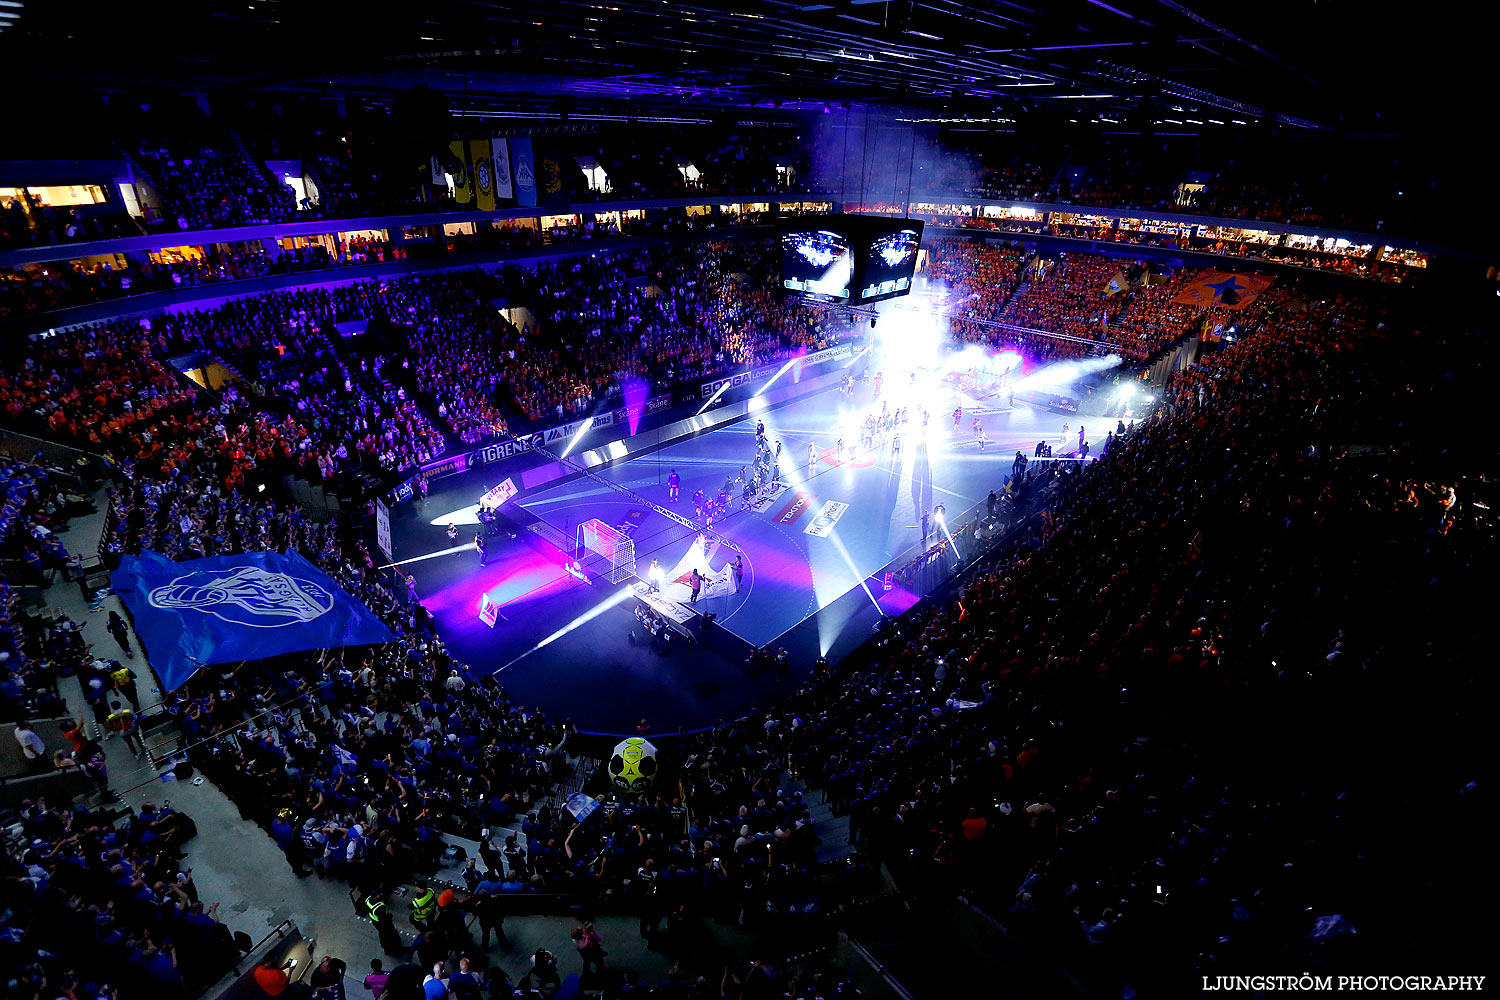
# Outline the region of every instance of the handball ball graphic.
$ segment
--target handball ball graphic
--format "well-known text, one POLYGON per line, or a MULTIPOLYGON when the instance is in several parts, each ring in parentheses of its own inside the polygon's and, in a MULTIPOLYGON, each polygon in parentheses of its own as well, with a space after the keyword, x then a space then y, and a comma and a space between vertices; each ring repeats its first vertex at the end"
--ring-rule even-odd
POLYGON ((609 762, 608 769, 613 783, 621 789, 632 792, 641 792, 650 787, 658 771, 657 749, 648 741, 638 736, 623 740, 615 746, 609 762))

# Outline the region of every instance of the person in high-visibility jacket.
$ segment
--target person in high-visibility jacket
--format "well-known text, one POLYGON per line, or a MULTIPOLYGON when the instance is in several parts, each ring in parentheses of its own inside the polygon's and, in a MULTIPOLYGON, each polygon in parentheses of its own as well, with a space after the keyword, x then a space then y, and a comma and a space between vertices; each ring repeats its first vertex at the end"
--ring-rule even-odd
POLYGON ((405 951, 405 946, 401 936, 395 926, 394 921, 388 906, 380 896, 372 892, 365 897, 363 901, 365 915, 376 927, 382 949, 387 955, 402 955, 405 951))
POLYGON ((414 896, 410 902, 410 918, 414 927, 423 931, 431 929, 433 921, 438 911, 438 895, 431 887, 423 889, 420 893, 414 896))

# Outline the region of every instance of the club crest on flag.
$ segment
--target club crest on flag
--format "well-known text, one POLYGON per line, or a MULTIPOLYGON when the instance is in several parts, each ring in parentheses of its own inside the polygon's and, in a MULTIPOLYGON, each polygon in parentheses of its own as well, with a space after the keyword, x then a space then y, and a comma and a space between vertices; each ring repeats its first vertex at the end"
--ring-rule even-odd
POLYGON ((272 628, 312 621, 334 609, 334 595, 315 581, 253 566, 243 566, 221 575, 194 573, 176 577, 167 584, 150 590, 148 600, 151 606, 164 609, 200 611, 233 623, 261 628, 272 628))
POLYGON ((298 553, 254 552, 176 562, 161 554, 147 551, 137 556, 124 555, 109 581, 133 619, 133 625, 167 691, 176 688, 205 665, 259 659, 300 651, 388 643, 395 637, 381 619, 319 568, 298 553))

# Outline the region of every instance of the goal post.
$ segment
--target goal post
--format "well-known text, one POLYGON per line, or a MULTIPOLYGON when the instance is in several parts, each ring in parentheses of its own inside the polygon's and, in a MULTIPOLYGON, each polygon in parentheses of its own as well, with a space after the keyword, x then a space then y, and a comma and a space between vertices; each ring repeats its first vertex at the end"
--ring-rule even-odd
POLYGON ((631 538, 613 527, 597 519, 592 519, 578 525, 576 533, 576 556, 584 569, 591 574, 607 577, 610 583, 618 583, 634 577, 636 573, 634 544, 631 538))
POLYGON ((996 373, 977 369, 962 373, 959 380, 959 387, 970 395, 977 399, 985 399, 1003 392, 1009 387, 1011 372, 996 373))

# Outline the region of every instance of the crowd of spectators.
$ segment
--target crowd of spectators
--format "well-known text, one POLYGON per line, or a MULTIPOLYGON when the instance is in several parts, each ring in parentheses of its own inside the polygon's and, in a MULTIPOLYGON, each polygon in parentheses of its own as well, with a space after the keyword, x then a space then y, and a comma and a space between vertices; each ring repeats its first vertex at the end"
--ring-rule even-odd
POLYGON ((1196 268, 1184 267, 1175 269, 1167 276, 1148 271, 1140 265, 1133 265, 1127 278, 1129 285, 1123 306, 1112 320, 1109 336, 1113 342, 1121 344, 1125 355, 1134 358, 1146 358, 1187 331, 1200 313, 1198 307, 1180 304, 1175 301, 1200 274, 1196 268), (1134 281, 1129 281, 1133 273, 1141 276, 1134 281))
MULTIPOLYGON (((773 244, 769 241, 709 244, 689 263, 679 254, 676 270, 657 276, 669 287, 689 293, 697 327, 709 337, 709 349, 701 366, 678 372, 678 378, 697 378, 737 364, 751 366, 781 361, 793 354, 821 350, 851 335, 850 324, 832 310, 814 307, 771 290, 780 271, 773 244)), ((658 363, 669 358, 658 348, 658 363)))
MULTIPOLYGON (((70 516, 89 506, 69 492, 70 484, 51 474, 45 465, 0 455, 0 554, 19 568, 18 581, 33 586, 49 586, 52 578, 60 574, 76 575, 81 562, 78 556, 70 553, 57 532, 65 530, 70 516)), ((55 704, 55 670, 41 658, 28 656, 24 620, 18 620, 16 603, 19 598, 4 575, 0 573, 0 721, 14 721, 42 701, 55 704)))
MULTIPOLYGON (((218 980, 238 957, 242 949, 220 917, 218 904, 201 901, 190 870, 181 866, 183 845, 198 832, 190 817, 167 806, 145 802, 135 812, 116 808, 104 751, 92 733, 119 728, 129 745, 138 724, 131 711, 139 706, 133 671, 89 647, 78 624, 66 616, 20 616, 12 613, 13 587, 0 577, 0 719, 13 724, 30 774, 81 774, 98 794, 98 806, 87 796, 69 797, 60 785, 23 798, 15 807, 4 859, 4 940, 9 996, 63 995, 111 1000, 130 995, 190 997, 218 980), (59 678, 78 677, 89 712, 71 711, 60 695, 59 678), (51 719, 52 740, 42 741, 35 718, 51 719), (45 745, 61 736, 66 747, 46 754, 45 745)), ((38 466, 5 462, 6 483, 26 483, 25 493, 51 494, 38 466)), ((129 653, 128 630, 122 630, 121 648, 129 653)))
POLYGON ((639 381, 657 390, 737 366, 766 363, 836 342, 840 331, 826 311, 801 306, 767 290, 772 262, 768 244, 706 243, 685 249, 598 255, 526 267, 504 267, 491 276, 449 280, 449 287, 464 280, 468 306, 452 300, 445 310, 412 305, 408 337, 416 353, 419 382, 430 388, 441 385, 446 372, 455 390, 442 403, 454 431, 470 441, 490 432, 503 417, 493 404, 497 389, 524 419, 563 421, 620 394, 626 381, 639 381), (479 303, 499 296, 530 309, 518 326, 479 303))
POLYGON ((950 326, 959 341, 1014 347, 1033 359, 1087 356, 1098 351, 1091 344, 1062 341, 1032 332, 1001 329, 1000 322, 1117 346, 1123 355, 1136 359, 1146 358, 1187 331, 1198 310, 1174 301, 1199 272, 1192 268, 1176 268, 1169 276, 1147 271, 1144 263, 1092 254, 1059 254, 1056 260, 1027 255, 1020 250, 987 248, 955 241, 935 244, 928 277, 949 284, 950 326))
POLYGON ((1008 200, 1029 201, 1045 201, 1050 182, 1050 170, 1037 163, 1019 158, 1010 163, 986 165, 982 169, 977 190, 985 197, 1008 200))
MULTIPOLYGON (((136 995, 183 999, 215 983, 239 956, 239 947, 218 913, 220 904, 201 901, 190 873, 179 865, 181 844, 196 832, 188 816, 148 802, 126 820, 117 819, 109 808, 39 798, 22 802, 19 814, 26 846, 5 860, 10 992, 16 996, 45 995, 114 998, 136 995)), ((79 755, 95 752, 98 745, 83 739, 79 755)))
POLYGON ((38 244, 54 244, 138 235, 138 228, 120 211, 101 211, 99 206, 88 206, 89 212, 78 206, 65 207, 44 204, 23 188, 19 193, 5 198, 0 208, 0 250, 38 244))
POLYGON ((168 208, 159 220, 148 214, 147 221, 180 231, 277 221, 296 210, 293 189, 278 181, 236 151, 208 137, 191 133, 165 133, 141 141, 132 151, 168 208))
MULTIPOLYGON (((299 247, 268 249, 260 242, 206 245, 190 253, 114 256, 107 258, 65 259, 0 270, 0 320, 135 295, 279 275, 406 260, 415 246, 434 251, 432 244, 410 243, 361 233, 340 239, 332 248, 313 240, 299 247)), ((719 216, 674 216, 663 220, 627 219, 622 223, 610 218, 572 222, 556 220, 543 231, 516 220, 478 226, 474 232, 454 232, 443 237, 443 245, 451 253, 520 250, 531 247, 674 233, 703 231, 721 225, 763 225, 773 221, 759 213, 732 213, 719 216)))
MULTIPOLYGON (((769 711, 687 739, 680 748, 686 798, 609 803, 605 823, 577 834, 570 815, 545 806, 568 723, 516 705, 448 653, 423 607, 391 595, 347 522, 315 523, 294 507, 250 497, 232 471, 262 448, 350 437, 328 400, 381 380, 378 366, 338 386, 339 368, 272 390, 307 402, 278 418, 231 394, 203 410, 157 358, 196 336, 226 351, 263 350, 268 343, 315 357, 331 317, 386 317, 415 351, 418 382, 475 428, 485 421, 430 380, 460 361, 459 382, 535 392, 538 408, 617 390, 619 372, 649 375, 667 352, 690 374, 697 363, 762 361, 827 341, 827 312, 786 307, 768 338, 733 336, 747 315, 776 315, 740 275, 767 262, 728 244, 697 253, 566 263, 510 277, 476 272, 357 285, 51 337, 5 363, 0 388, 8 417, 118 454, 105 549, 116 554, 154 547, 176 558, 287 547, 306 554, 392 626, 392 645, 208 670, 168 699, 186 742, 215 737, 205 771, 278 842, 292 868, 375 888, 437 862, 444 830, 478 836, 491 850, 460 905, 485 918, 493 894, 627 892, 644 915, 684 932, 769 890, 778 873, 806 867, 816 832, 787 772, 826 794, 864 852, 890 865, 910 891, 960 890, 1059 959, 1135 985, 1157 974, 1138 957, 1168 947, 1202 972, 1229 967, 1270 939, 1320 961, 1314 921, 1346 898, 1361 869, 1359 836, 1337 809, 1335 777, 1268 739, 1255 742, 1275 774, 1250 779, 1224 763, 1241 731, 1224 723, 1291 700, 1337 705, 1343 688, 1391 670, 1413 645, 1432 669, 1456 674, 1451 643, 1419 628, 1409 642, 1371 631, 1352 610, 1368 599, 1391 605, 1405 588, 1348 578, 1346 562, 1382 563, 1391 536, 1449 567, 1437 518, 1414 509, 1418 491, 1391 459, 1363 459, 1327 445, 1329 433, 1371 428, 1370 404, 1389 402, 1392 370, 1365 358, 1388 316, 1360 297, 1318 297, 1280 281, 1245 312, 1239 340, 1174 378, 1153 416, 1119 432, 1087 472, 1040 463, 1012 477, 1013 490, 1048 494, 1048 510, 1018 527, 955 593, 902 617, 869 654, 814 679, 769 711), (541 330, 468 332, 480 355, 440 354, 457 302, 475 311, 512 281, 534 296, 541 330), (501 850, 481 832, 515 820, 522 832, 501 850)), ((77 903, 66 893, 38 897, 69 910, 123 891, 135 900, 112 946, 128 947, 140 975, 172 978, 158 928, 195 915, 143 848, 116 856, 90 816, 36 810, 34 819, 60 826, 28 864, 61 887, 73 834, 105 861, 77 903)), ((1106 257, 1068 255, 1017 295, 1006 320, 1094 339, 1104 319, 1149 350, 1186 318, 1172 301, 1185 274, 1108 302, 1103 289, 1123 265, 1106 257)), ((937 245, 930 269, 976 317, 1002 307, 1028 267, 1019 251, 937 245)), ((32 470, 5 466, 7 538, 46 505, 32 470)), ((360 407, 392 405, 392 399, 356 395, 360 407)), ((30 662, 13 642, 8 670, 30 662)))
POLYGON ((1119 311, 1122 303, 1105 297, 1108 283, 1126 264, 1106 255, 1082 253, 1057 254, 1055 259, 1033 258, 1024 285, 1012 299, 1002 315, 1004 320, 1018 325, 1090 340, 1108 340, 1109 323, 1119 311))
MULTIPOLYGON (((121 320, 32 344, 0 381, 11 416, 62 438, 110 451, 114 460, 171 468, 211 460, 227 485, 238 486, 254 468, 293 470, 317 482, 345 472, 408 468, 436 458, 452 438, 467 445, 504 433, 515 420, 560 422, 619 396, 626 381, 640 381, 656 391, 732 368, 760 366, 833 345, 851 334, 846 316, 781 296, 770 288, 775 262, 771 246, 751 241, 581 257, 558 262, 365 281, 239 297, 210 308, 121 320), (252 381, 230 385, 211 406, 164 359, 195 350, 212 352, 252 381), (349 340, 336 330, 346 320, 362 320, 379 335, 349 340), (510 321, 494 301, 527 306, 510 321), (186 436, 198 446, 164 444, 186 436)), ((1088 347, 1020 332, 1001 337, 992 324, 998 320, 1103 341, 1116 335, 1101 319, 1124 311, 1126 331, 1146 354, 1177 332, 1172 289, 1148 288, 1111 301, 1103 290, 1117 265, 1105 258, 1074 254, 1047 271, 1032 269, 1031 283, 1006 307, 1023 275, 1020 251, 940 242, 927 277, 950 285, 951 322, 958 339, 1020 348, 1034 356, 1082 356, 1088 347), (1095 307, 1101 320, 1090 326, 1080 317, 1095 307)))
MULTIPOLYGON (((209 469, 226 488, 238 488, 257 475, 299 471, 315 480, 320 469, 356 470, 364 463, 376 468, 387 458, 392 466, 441 450, 441 440, 427 418, 406 401, 384 389, 365 389, 326 375, 319 380, 320 393, 309 393, 301 400, 271 399, 231 383, 212 401, 166 362, 183 337, 213 336, 252 342, 242 326, 215 327, 216 313, 198 312, 151 320, 129 318, 34 342, 0 366, 0 396, 11 424, 101 453, 118 469, 170 476, 209 469)), ((275 342, 301 344, 309 329, 287 324, 279 333, 262 334, 275 342)), ((256 302, 238 299, 224 307, 229 315, 245 317, 256 302)))
POLYGON ((319 243, 268 252, 261 244, 217 245, 211 253, 137 258, 123 255, 107 260, 96 259, 64 261, 0 270, 0 319, 148 293, 343 266, 404 259, 404 251, 397 245, 361 238, 341 245, 335 255, 319 243))
POLYGON ((1324 270, 1390 283, 1409 283, 1420 278, 1427 264, 1425 256, 1394 249, 1390 254, 1377 258, 1370 247, 1359 245, 1336 246, 1331 239, 1317 246, 1281 244, 1273 233, 1269 239, 1243 235, 1238 238, 1217 234, 1209 236, 1196 236, 1182 244, 1190 248, 1228 256, 1247 257, 1324 270))
MULTIPOLYGON (((243 949, 219 915, 220 904, 201 900, 181 848, 198 833, 193 820, 182 812, 146 801, 136 811, 117 809, 104 750, 97 740, 114 730, 139 751, 135 672, 88 645, 77 622, 64 615, 20 615, 12 609, 17 597, 10 582, 0 576, 0 720, 14 725, 28 775, 82 775, 92 794, 73 796, 69 785, 53 785, 25 796, 15 806, 5 848, 3 942, 8 973, 7 996, 64 996, 108 1000, 137 994, 181 998, 198 994, 228 971, 243 949), (61 695, 60 678, 77 677, 86 705, 70 707, 61 695), (48 719, 49 740, 36 733, 44 724, 31 719, 48 719), (64 748, 47 753, 46 744, 65 739, 64 748)), ((6 556, 19 548, 12 524, 30 521, 32 532, 65 525, 58 505, 68 500, 44 466, 8 459, 0 463, 6 494, 6 556)), ((124 621, 112 631, 125 654, 133 656, 124 621)), ((29 568, 24 583, 47 586, 47 577, 29 568)), ((62 571, 75 580, 76 557, 68 557, 62 571)))
MULTIPOLYGON (((1390 283, 1407 283, 1419 278, 1427 263, 1426 256, 1397 248, 1377 259, 1372 246, 1351 244, 1340 246, 1330 237, 1317 245, 1283 244, 1280 233, 1257 234, 1250 230, 1221 231, 1216 227, 1203 227, 1203 233, 1193 236, 1194 224, 1143 222, 1136 226, 1114 225, 1109 218, 1067 222, 1058 215, 1023 217, 974 216, 970 207, 950 205, 926 205, 921 203, 910 206, 911 216, 937 226, 997 232, 1062 236, 1086 241, 1196 250, 1226 256, 1249 258, 1330 271, 1390 283)), ((900 214, 895 206, 861 205, 850 210, 900 214)))
POLYGON ((1033 361, 1079 358, 1101 353, 1103 347, 1059 339, 1042 333, 1004 327, 1007 306, 1024 279, 1032 256, 1018 248, 999 248, 957 240, 940 240, 932 244, 928 266, 924 274, 928 289, 944 295, 942 308, 947 318, 950 337, 960 343, 983 345, 995 351, 1014 350, 1033 361))
MULTIPOLYGON (((1371 797, 1357 809, 1379 809, 1379 785, 1313 767, 1294 748, 1254 741, 1277 776, 1250 780, 1225 758, 1243 759, 1242 730, 1225 724, 1305 696, 1318 705, 1295 713, 1311 722, 1400 660, 1406 648, 1424 649, 1445 690, 1466 683, 1455 643, 1432 647, 1433 634, 1397 638, 1370 627, 1360 603, 1375 591, 1381 606, 1402 606, 1409 595, 1399 572, 1366 585, 1348 576, 1346 559, 1375 563, 1393 531, 1418 562, 1461 565, 1469 557, 1431 549, 1443 516, 1421 516, 1398 457, 1366 460, 1322 445, 1327 434, 1352 427, 1376 369, 1352 360, 1383 317, 1358 299, 1304 300, 1283 288, 1247 319, 1243 339, 1172 381, 1164 407, 1114 442, 1054 508, 1012 538, 947 600, 922 607, 903 618, 863 665, 822 677, 768 714, 714 736, 720 749, 769 745, 849 817, 855 840, 917 884, 962 891, 1050 954, 1140 989, 1168 969, 1226 970, 1270 940, 1315 964, 1331 958, 1321 927, 1387 919, 1380 907, 1328 916, 1360 898, 1366 836, 1352 812, 1332 811, 1349 784, 1371 797), (1312 559, 1305 542, 1327 530, 1338 540, 1312 559)), ((1439 796, 1454 808, 1461 783, 1449 779, 1439 796)), ((1406 932, 1388 924, 1377 933, 1402 940, 1406 932)), ((1378 724, 1360 734, 1378 744, 1378 724)))
POLYGON ((438 457, 448 434, 466 445, 506 432, 509 421, 562 421, 619 395, 627 378, 660 388, 740 365, 762 364, 835 342, 840 333, 826 310, 809 309, 766 290, 774 260, 765 246, 721 243, 690 250, 622 253, 484 270, 476 269, 264 293, 227 300, 211 308, 124 319, 33 343, 4 367, 0 385, 10 417, 71 442, 108 450, 117 461, 158 463, 162 468, 213 460, 226 485, 239 485, 251 468, 290 469, 317 481, 343 472, 406 468, 438 457), (231 384, 211 406, 164 361, 193 350, 211 352, 251 381, 231 384), (336 324, 362 319, 378 336, 345 339, 336 324), (500 299, 526 307, 514 325, 492 304, 500 299), (198 447, 166 445, 187 436, 198 447))
POLYGON ((930 289, 934 283, 947 292, 951 330, 956 340, 971 343, 987 343, 994 334, 994 328, 982 324, 1000 321, 1006 304, 1022 281, 1028 254, 1017 248, 1001 248, 942 239, 929 248, 928 265, 924 273, 930 289))

